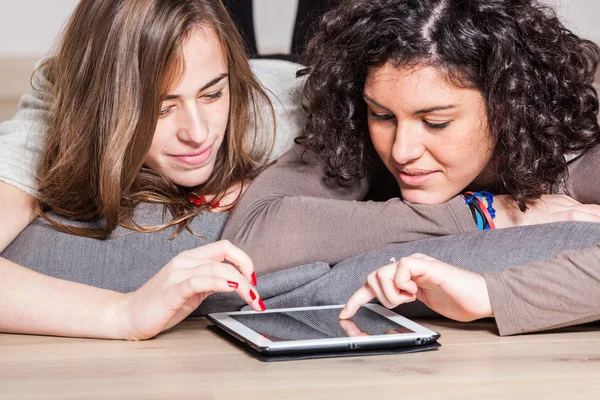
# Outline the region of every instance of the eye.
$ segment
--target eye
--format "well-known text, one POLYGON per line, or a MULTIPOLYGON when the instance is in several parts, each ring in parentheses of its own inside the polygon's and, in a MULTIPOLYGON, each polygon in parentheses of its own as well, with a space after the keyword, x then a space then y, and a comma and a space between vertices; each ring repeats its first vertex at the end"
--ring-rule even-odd
POLYGON ((446 128, 450 123, 451 121, 446 122, 442 123, 433 123, 426 120, 423 120, 424 124, 430 128, 432 129, 439 130, 446 128))
POLYGON ((164 108, 160 110, 159 114, 159 118, 161 118, 165 117, 171 113, 173 108, 173 106, 169 106, 169 107, 164 108))
POLYGON ((392 114, 379 114, 372 111, 369 111, 369 118, 380 121, 386 121, 390 120, 394 118, 394 115, 392 114))
POLYGON ((216 100, 222 97, 223 95, 223 90, 219 90, 219 91, 212 93, 208 94, 204 96, 203 97, 209 100, 216 100))

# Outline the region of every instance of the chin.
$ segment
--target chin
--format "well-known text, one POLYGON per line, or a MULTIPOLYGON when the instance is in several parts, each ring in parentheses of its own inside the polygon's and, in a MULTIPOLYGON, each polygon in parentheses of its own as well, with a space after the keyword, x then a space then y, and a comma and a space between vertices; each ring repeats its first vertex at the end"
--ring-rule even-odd
POLYGON ((191 188, 196 187, 203 184, 207 181, 211 174, 203 174, 199 177, 197 173, 193 176, 178 176, 173 178, 169 177, 170 180, 175 184, 184 187, 191 188))
POLYGON ((415 190, 401 190, 402 199, 406 201, 415 204, 434 205, 443 204, 451 199, 456 195, 450 195, 446 193, 442 193, 433 191, 415 190))

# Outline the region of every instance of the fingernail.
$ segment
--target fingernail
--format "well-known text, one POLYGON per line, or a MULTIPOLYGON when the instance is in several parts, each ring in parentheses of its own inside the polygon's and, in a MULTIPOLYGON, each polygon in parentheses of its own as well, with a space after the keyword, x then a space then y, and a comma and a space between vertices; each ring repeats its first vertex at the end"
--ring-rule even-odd
POLYGON ((215 203, 210 205, 209 208, 210 209, 212 210, 213 209, 220 207, 220 202, 218 201, 215 203))
POLYGON ((252 280, 251 284, 254 286, 258 285, 257 284, 257 280, 255 272, 253 272, 251 276, 252 280))
POLYGON ((259 299, 258 303, 261 309, 261 311, 265 311, 266 309, 266 307, 262 299, 259 299))
POLYGON ((343 308, 340 313, 339 316, 340 319, 344 319, 344 316, 346 312, 346 310, 347 309, 343 308))
POLYGON ((229 287, 236 289, 237 289, 239 285, 238 284, 237 282, 231 281, 227 281, 229 287))
POLYGON ((257 297, 253 290, 250 290, 250 296, 253 301, 257 299, 257 297))

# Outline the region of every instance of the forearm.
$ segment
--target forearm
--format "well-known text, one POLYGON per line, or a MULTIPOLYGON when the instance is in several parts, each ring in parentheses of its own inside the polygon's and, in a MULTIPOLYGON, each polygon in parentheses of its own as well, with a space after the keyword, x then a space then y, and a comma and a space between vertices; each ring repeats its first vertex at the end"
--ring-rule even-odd
POLYGON ((500 335, 510 335, 551 329, 600 320, 600 244, 588 249, 562 252, 556 258, 537 262, 504 271, 484 274, 500 335))
POLYGON ((4 259, 0 258, 0 324, 0 331, 8 333, 18 333, 97 338, 122 338, 119 332, 115 306, 122 294, 76 283, 49 277, 27 269, 4 259))
POLYGON ((316 261, 335 263, 350 256, 375 249, 391 243, 410 241, 435 236, 447 235, 477 230, 471 215, 461 198, 456 198, 445 204, 432 206, 411 204, 397 199, 392 199, 386 202, 358 202, 367 193, 364 184, 348 188, 326 186, 321 180, 322 170, 307 156, 308 164, 301 164, 298 147, 293 152, 285 155, 278 163, 261 174, 250 187, 231 215, 224 230, 222 238, 229 240, 250 255, 258 272, 262 274, 316 261))

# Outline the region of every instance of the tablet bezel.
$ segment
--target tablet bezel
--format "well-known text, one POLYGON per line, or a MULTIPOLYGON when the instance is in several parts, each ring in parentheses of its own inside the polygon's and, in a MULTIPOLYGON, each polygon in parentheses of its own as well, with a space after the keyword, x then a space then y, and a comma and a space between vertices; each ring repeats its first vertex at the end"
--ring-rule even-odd
MULTIPOLYGON (((230 334, 249 345, 257 351, 264 354, 274 354, 293 353, 311 351, 349 351, 368 348, 385 348, 415 346, 433 343, 439 338, 440 334, 377 304, 370 303, 363 306, 400 325, 410 329, 414 333, 407 333, 388 335, 380 335, 319 339, 284 341, 274 342, 229 316, 234 315, 240 315, 259 314, 255 311, 242 311, 214 313, 207 316, 210 320, 230 334)), ((327 306, 319 306, 277 309, 272 309, 262 312, 267 313, 288 312, 337 308, 341 310, 345 305, 331 305, 327 306)))

